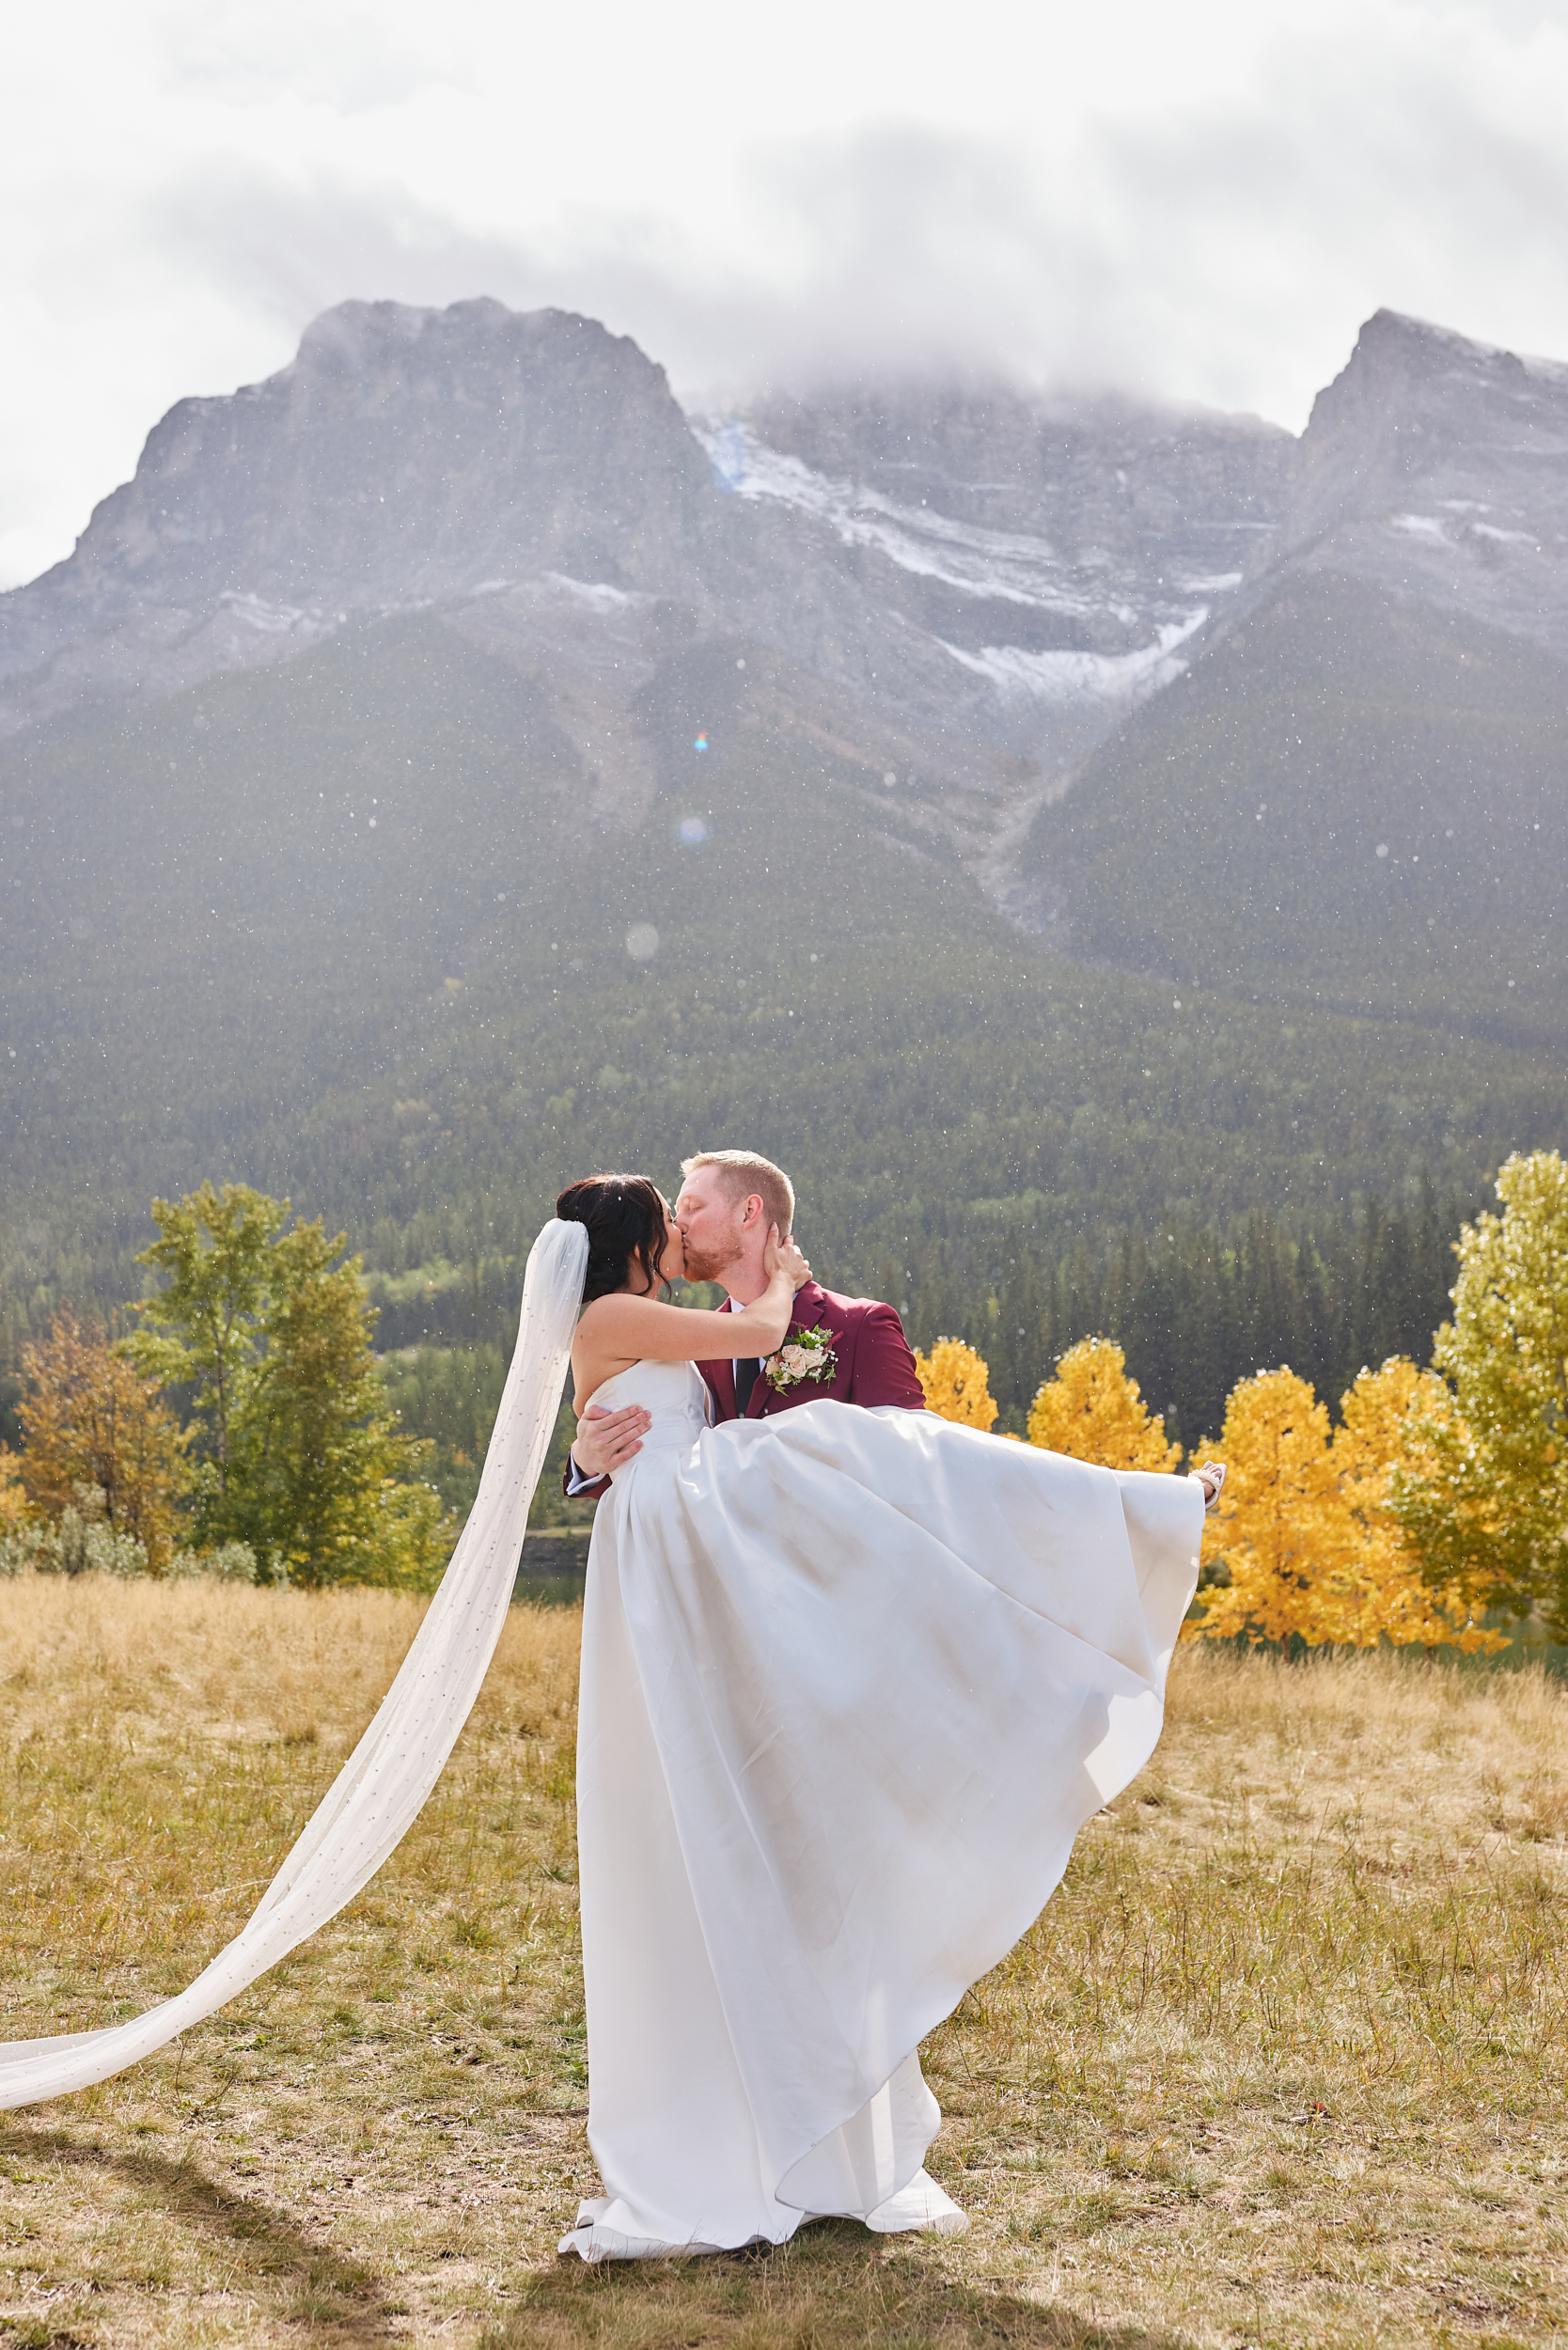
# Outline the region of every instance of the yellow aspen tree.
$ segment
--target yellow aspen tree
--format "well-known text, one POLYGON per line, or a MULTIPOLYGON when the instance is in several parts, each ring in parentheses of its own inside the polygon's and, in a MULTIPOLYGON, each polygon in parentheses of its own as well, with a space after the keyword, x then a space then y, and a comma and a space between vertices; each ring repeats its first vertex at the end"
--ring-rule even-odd
POLYGON ((1436 1374, 1397 1356, 1374 1371, 1364 1368, 1341 1401, 1341 1424, 1332 1439, 1332 1460, 1352 1527, 1349 1552, 1318 1588, 1322 1638, 1369 1648, 1386 1637, 1392 1645, 1455 1646, 1465 1653, 1492 1652, 1508 1645, 1503 1635, 1480 1626, 1459 1583, 1435 1588, 1424 1579, 1419 1551, 1391 1512, 1391 1489, 1394 1476, 1429 1477, 1434 1469, 1432 1429, 1452 1418, 1452 1393, 1436 1374))
POLYGON ((1239 1382, 1230 1394, 1219 1454, 1229 1465, 1221 1505, 1209 1522, 1214 1546, 1222 1556, 1231 1577, 1228 1588, 1211 1584, 1199 1593, 1203 1614, 1184 1626, 1185 1637, 1224 1637, 1245 1634, 1255 1639, 1282 1640, 1296 1635, 1312 1643, 1327 1637, 1324 1588, 1343 1564, 1352 1540, 1350 1518, 1331 1457, 1328 1415, 1310 1386, 1285 1367, 1239 1382))
POLYGON ((1142 1401, 1137 1382, 1125 1373, 1123 1349, 1098 1336, 1079 1341, 1061 1357, 1055 1376, 1042 1385, 1035 1397, 1027 1419, 1028 1441, 1035 1446, 1121 1470, 1175 1471, 1183 1457, 1181 1445, 1166 1440, 1163 1421, 1152 1417, 1142 1401))
POLYGON ((929 1409, 945 1418, 989 1432, 997 1417, 999 1407, 989 1392, 989 1369, 983 1357, 963 1341, 942 1337, 937 1340, 929 1357, 917 1351, 914 1358, 929 1409))

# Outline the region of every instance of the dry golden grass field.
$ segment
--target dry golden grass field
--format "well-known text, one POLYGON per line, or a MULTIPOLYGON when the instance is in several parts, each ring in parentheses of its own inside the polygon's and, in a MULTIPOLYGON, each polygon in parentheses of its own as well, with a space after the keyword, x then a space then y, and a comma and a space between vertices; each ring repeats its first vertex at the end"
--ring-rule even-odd
MULTIPOLYGON (((1568 1706, 1542 1677, 1368 1657, 1296 1665, 1202 1651, 1178 1656, 1166 1739, 1145 1775, 1082 1836, 1066 1884, 1029 1936, 923 2052, 947 2118, 932 2164, 973 2217, 963 2238, 875 2240, 850 2225, 815 2226, 780 2252, 588 2272, 553 2249, 594 2176, 585 2137, 585 2044, 576 1937, 572 1767, 578 1616, 518 1607, 452 1766, 402 1850, 349 1912, 231 2009, 120 2081, 0 2122, 0 2345, 404 2343, 609 2350, 839 2350, 839 2345, 1332 2345, 1537 2342, 1568 2326, 1563 1913, 1568 1879, 1568 1706)), ((91 2027, 174 1991, 235 1931, 391 1677, 421 1603, 394 1595, 23 1578, 0 1585, 1 2037, 91 2027)))

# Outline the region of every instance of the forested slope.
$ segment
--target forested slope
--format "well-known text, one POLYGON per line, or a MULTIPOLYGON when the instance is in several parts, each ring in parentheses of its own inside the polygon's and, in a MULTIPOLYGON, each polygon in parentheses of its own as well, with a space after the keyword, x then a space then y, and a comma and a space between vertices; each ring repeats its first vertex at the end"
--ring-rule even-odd
POLYGON ((1062 938, 1077 953, 1270 1002, 1420 1023, 1560 1058, 1568 1000, 1568 666, 1535 645, 1358 579, 1309 571, 1287 578, 1088 762, 1066 796, 1036 818, 1026 863, 1059 914, 1062 938))
MULTIPOLYGON (((887 1287, 935 1239, 1009 1242, 1052 1261, 1078 1237, 1230 1219, 1262 1203, 1293 1228, 1360 1194, 1401 1195, 1419 1171, 1466 1198, 1510 1148, 1561 1140, 1568 1088, 1541 993, 1513 1022, 1457 993, 1356 1012, 1356 988, 1302 984, 1284 1009, 1230 938, 1259 938, 1253 814, 1231 871, 1183 847, 1180 794, 1137 812, 1090 780, 1053 818, 1088 880, 1092 920, 1074 963, 1009 929, 921 818, 917 791, 884 792, 855 747, 789 724, 790 674, 735 639, 666 653, 636 699, 634 721, 655 784, 639 815, 603 816, 601 777, 557 721, 555 680, 479 649, 437 609, 354 626, 287 666, 212 681, 137 713, 54 721, 0 750, 8 920, 0 942, 8 1030, 0 1069, 5 1304, 12 1337, 59 1296, 111 1298, 135 1287, 149 1198, 232 1173, 343 1225, 388 1276, 444 1259, 514 1291, 517 1258, 564 1178, 590 1165, 640 1164, 670 1183, 686 1148, 745 1140, 782 1159, 797 1176, 806 1245, 830 1281, 887 1287), (1167 939, 1181 982, 1105 968, 1110 957, 1164 964, 1167 939), (1157 947, 1137 952, 1129 875, 1157 947), (627 934, 655 925, 657 950, 635 957, 627 934)), ((1327 970, 1350 952, 1332 888, 1302 905, 1294 926, 1327 970)), ((1480 969, 1470 943, 1448 968, 1480 969)))

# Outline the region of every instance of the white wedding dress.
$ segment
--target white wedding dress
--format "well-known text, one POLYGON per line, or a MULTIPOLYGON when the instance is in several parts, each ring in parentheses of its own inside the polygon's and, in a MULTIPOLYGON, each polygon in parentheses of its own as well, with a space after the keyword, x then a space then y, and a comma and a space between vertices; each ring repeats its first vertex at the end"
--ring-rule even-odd
POLYGON ((1026 1931, 1060 1878, 1077 1829, 1144 1764, 1160 1733, 1167 1667, 1196 1582, 1204 1503, 1188 1478, 1104 1470, 917 1413, 814 1402, 772 1418, 705 1426, 705 1386, 691 1365, 641 1363, 598 1390, 604 1405, 645 1404, 653 1427, 598 1510, 587 1587, 578 1757, 580 1871, 589 2058, 589 2139, 605 2186, 561 2245, 591 2261, 785 2241, 808 2215, 854 2215, 876 2230, 963 2226, 962 2215, 921 2168, 941 2116, 918 2069, 917 2044, 1026 1931))

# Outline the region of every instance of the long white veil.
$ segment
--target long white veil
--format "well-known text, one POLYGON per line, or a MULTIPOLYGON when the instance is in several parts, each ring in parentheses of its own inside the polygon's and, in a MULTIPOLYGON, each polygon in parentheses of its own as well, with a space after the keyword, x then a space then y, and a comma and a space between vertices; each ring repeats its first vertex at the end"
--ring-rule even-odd
POLYGON ((424 1622, 383 1703, 241 1934, 218 1954, 184 1992, 123 2024, 94 2031, 0 2044, 0 2110, 19 2107, 92 2086, 142 2059, 227 2002, 324 1924, 370 1880, 407 1832, 435 1784, 477 1698, 505 1622, 530 1505, 556 1423, 584 1280, 588 1237, 582 1224, 553 1219, 541 1229, 527 1260, 519 1335, 473 1508, 424 1622))

